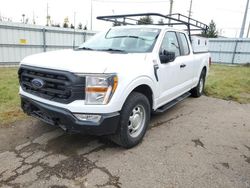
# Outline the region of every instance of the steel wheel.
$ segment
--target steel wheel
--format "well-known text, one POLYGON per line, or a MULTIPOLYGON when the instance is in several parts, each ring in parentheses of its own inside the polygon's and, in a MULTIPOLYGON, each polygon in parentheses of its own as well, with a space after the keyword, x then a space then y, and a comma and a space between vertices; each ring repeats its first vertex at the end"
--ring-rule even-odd
POLYGON ((202 76, 199 82, 199 93, 202 94, 203 92, 204 82, 204 78, 202 76))
POLYGON ((145 108, 141 105, 135 106, 129 118, 128 125, 128 131, 130 136, 135 138, 136 137, 141 134, 142 131, 145 124, 146 117, 145 116, 145 108))
POLYGON ((199 80, 197 86, 190 90, 192 96, 195 97, 200 97, 203 93, 205 84, 206 74, 206 70, 207 69, 203 68, 202 72, 201 72, 199 80))
POLYGON ((148 124, 149 126, 150 114, 151 110, 150 107, 151 107, 148 99, 144 94, 137 92, 132 92, 128 97, 120 113, 120 124, 117 131, 115 135, 110 135, 110 139, 119 145, 125 148, 130 148, 135 146, 141 142, 147 130, 148 124))

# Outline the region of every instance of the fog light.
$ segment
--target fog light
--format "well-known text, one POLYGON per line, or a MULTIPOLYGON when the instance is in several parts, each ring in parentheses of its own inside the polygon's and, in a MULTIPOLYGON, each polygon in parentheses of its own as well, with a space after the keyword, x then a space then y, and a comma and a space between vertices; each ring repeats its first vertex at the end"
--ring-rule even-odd
POLYGON ((101 117, 101 115, 97 115, 87 114, 74 114, 75 117, 79 120, 84 121, 88 121, 96 123, 100 121, 101 117))

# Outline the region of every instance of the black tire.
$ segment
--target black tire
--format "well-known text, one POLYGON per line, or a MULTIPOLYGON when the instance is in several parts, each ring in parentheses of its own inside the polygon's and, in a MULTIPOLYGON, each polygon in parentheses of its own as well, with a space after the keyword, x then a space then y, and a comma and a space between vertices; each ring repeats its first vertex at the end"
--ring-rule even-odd
POLYGON ((206 73, 205 69, 203 69, 200 76, 199 81, 196 87, 191 90, 190 93, 191 91, 191 96, 197 98, 201 96, 203 94, 204 90, 205 83, 206 73))
POLYGON ((140 93, 136 92, 132 92, 128 97, 121 111, 120 118, 120 124, 117 131, 115 135, 113 135, 110 137, 112 141, 121 146, 125 148, 131 148, 135 146, 142 141, 148 127, 150 119, 150 104, 146 96, 140 93), (136 128, 138 129, 136 133, 136 128))

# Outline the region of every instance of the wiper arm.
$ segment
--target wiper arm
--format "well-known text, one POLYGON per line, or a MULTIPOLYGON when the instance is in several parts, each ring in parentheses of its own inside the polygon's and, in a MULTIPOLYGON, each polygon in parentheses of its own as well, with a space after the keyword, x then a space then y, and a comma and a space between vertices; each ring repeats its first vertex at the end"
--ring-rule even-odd
POLYGON ((112 48, 109 48, 105 49, 97 49, 101 51, 106 51, 119 52, 128 53, 126 51, 119 49, 112 48))
POLYGON ((137 36, 130 36, 130 35, 126 37, 131 38, 133 38, 138 39, 145 40, 147 39, 137 36))
POLYGON ((94 50, 94 49, 87 47, 80 47, 75 50, 94 50))

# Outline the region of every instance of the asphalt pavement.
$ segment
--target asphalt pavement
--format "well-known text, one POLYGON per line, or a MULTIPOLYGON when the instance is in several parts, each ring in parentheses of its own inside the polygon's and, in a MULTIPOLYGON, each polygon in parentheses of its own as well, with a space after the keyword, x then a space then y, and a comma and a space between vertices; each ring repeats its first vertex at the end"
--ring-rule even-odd
POLYGON ((130 188, 156 188, 195 187, 200 188, 223 187, 250 188, 250 104, 243 104, 211 98, 203 96, 197 99, 189 98, 164 113, 160 115, 154 115, 151 119, 150 127, 141 144, 129 150, 123 149, 104 138, 98 137, 66 134, 62 130, 54 128, 31 118, 11 125, 0 128, 0 187, 27 187, 42 188, 46 187, 59 188, 73 187, 86 188, 94 187, 115 188, 119 187, 130 188))

